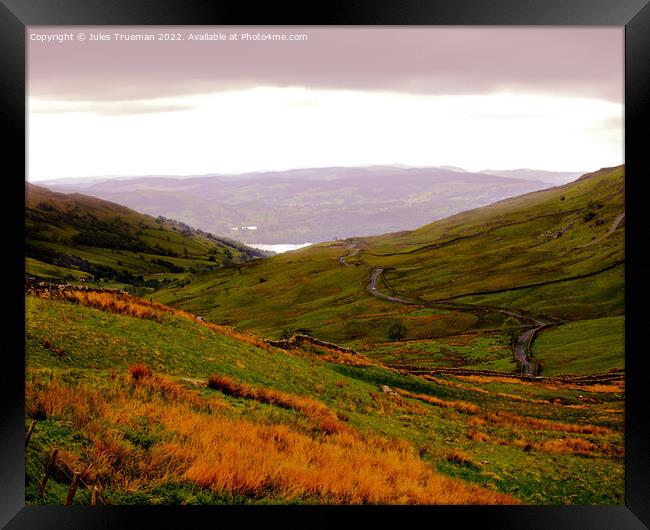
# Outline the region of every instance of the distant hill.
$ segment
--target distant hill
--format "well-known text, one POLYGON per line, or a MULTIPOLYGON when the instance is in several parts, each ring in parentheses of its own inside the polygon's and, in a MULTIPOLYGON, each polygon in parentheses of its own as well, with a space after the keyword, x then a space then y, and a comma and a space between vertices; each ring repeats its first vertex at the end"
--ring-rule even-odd
POLYGON ((500 170, 490 170, 490 169, 479 171, 482 174, 534 181, 540 181, 556 185, 562 185, 573 181, 585 173, 583 172, 557 172, 524 168, 520 169, 500 170))
POLYGON ((236 176, 218 175, 185 178, 169 177, 111 178, 87 181, 49 181, 47 185, 57 191, 83 193, 119 203, 151 215, 171 217, 213 233, 227 235, 248 244, 268 244, 317 242, 353 236, 366 236, 411 229, 467 209, 485 205, 498 200, 549 187, 546 182, 465 172, 460 168, 415 168, 392 166, 336 167, 250 173, 236 176))
POLYGON ((181 279, 192 273, 210 270, 264 256, 262 252, 236 242, 217 237, 184 224, 160 217, 156 219, 139 213, 123 206, 85 195, 56 193, 41 186, 26 183, 25 227, 26 271, 28 275, 57 280, 108 282, 114 285, 155 288, 169 281, 181 279))

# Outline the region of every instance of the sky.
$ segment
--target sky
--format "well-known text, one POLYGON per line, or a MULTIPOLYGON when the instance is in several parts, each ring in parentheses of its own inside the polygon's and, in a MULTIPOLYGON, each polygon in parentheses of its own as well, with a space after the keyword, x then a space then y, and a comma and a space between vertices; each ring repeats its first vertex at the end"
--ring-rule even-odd
POLYGON ((38 27, 27 30, 28 144, 28 179, 34 181, 68 177, 214 174, 316 167, 398 164, 413 166, 456 165, 468 170, 530 168, 558 171, 590 171, 623 163, 624 27, 183 27, 38 27))

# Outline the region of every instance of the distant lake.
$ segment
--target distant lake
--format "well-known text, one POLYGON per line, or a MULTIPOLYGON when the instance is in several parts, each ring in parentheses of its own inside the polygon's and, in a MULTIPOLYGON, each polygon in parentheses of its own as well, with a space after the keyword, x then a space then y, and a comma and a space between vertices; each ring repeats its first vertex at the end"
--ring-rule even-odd
POLYGON ((310 245, 313 243, 305 243, 301 244, 272 244, 268 245, 260 244, 254 244, 248 245, 254 248, 267 251, 272 251, 277 253, 281 253, 305 247, 310 245))

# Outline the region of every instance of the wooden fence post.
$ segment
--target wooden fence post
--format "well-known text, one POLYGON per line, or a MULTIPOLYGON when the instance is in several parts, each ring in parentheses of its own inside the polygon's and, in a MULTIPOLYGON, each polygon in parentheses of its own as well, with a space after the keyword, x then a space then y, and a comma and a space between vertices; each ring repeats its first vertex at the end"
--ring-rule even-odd
POLYGON ((66 505, 71 505, 75 495, 78 483, 80 476, 80 472, 74 472, 73 476, 72 481, 69 488, 66 500, 66 505))
POLYGON ((34 429, 35 428, 36 420, 32 420, 31 424, 26 435, 25 442, 25 448, 27 447, 34 429))
POLYGON ((96 505, 97 501, 97 495, 98 489, 96 485, 95 485, 92 490, 91 503, 91 505, 96 505))
POLYGON ((46 466, 45 470, 44 475, 39 485, 38 494, 42 497, 44 494, 46 485, 50 475, 51 471, 56 459, 58 452, 58 448, 55 448, 51 453, 46 466))

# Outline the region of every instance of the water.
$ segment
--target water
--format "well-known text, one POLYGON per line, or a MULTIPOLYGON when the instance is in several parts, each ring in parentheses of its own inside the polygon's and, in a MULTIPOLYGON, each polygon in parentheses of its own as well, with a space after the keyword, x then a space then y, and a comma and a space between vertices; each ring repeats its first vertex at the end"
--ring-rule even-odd
POLYGON ((302 244, 251 244, 250 246, 258 249, 268 251, 272 251, 277 253, 281 253, 302 248, 310 245, 313 243, 304 243, 302 244))

